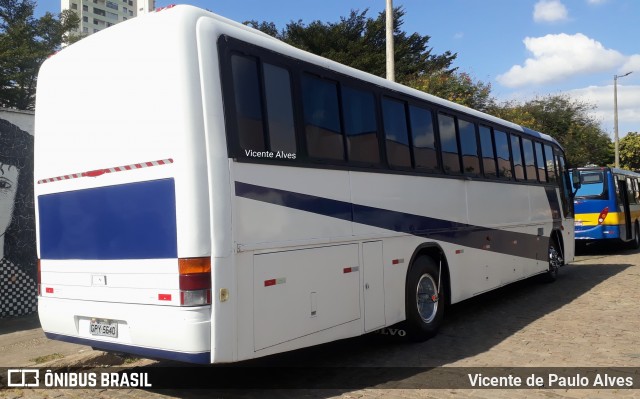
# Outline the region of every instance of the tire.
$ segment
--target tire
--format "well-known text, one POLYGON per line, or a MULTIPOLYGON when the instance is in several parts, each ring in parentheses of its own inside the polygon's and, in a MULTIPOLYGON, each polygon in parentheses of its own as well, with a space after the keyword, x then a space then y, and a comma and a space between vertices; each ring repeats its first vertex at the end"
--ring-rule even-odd
POLYGON ((558 251, 557 244, 554 238, 552 236, 549 241, 548 258, 548 269, 546 273, 542 275, 542 281, 549 283, 553 282, 557 280, 558 272, 559 268, 563 265, 563 260, 558 251))
POLYGON ((422 255, 415 259, 408 273, 407 280, 405 302, 406 319, 404 326, 408 339, 419 342, 433 337, 437 332, 442 322, 444 313, 445 298, 444 281, 441 279, 439 292, 435 293, 438 289, 438 277, 439 269, 435 261, 429 256, 422 255))

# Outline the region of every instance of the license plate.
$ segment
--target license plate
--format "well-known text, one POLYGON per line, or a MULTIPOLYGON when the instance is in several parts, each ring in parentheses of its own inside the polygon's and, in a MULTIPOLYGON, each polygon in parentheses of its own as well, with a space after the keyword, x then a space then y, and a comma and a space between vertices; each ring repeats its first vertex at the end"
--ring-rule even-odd
POLYGON ((114 338, 118 338, 118 325, 116 321, 103 319, 91 319, 90 328, 90 334, 97 336, 105 336, 114 338))

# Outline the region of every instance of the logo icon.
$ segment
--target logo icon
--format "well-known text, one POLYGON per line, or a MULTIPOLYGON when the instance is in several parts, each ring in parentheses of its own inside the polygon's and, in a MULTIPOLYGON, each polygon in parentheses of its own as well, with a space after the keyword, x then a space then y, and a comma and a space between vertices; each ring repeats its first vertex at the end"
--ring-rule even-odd
POLYGON ((8 387, 39 387, 39 369, 8 369, 8 387))

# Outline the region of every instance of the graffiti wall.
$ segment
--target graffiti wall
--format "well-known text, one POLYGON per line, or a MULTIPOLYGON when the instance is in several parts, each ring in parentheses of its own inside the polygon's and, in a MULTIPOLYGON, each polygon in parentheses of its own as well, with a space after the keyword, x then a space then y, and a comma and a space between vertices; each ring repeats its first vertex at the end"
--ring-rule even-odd
POLYGON ((32 313, 37 310, 36 263, 36 250, 33 187, 33 136, 0 116, 0 318, 12 317, 32 313))

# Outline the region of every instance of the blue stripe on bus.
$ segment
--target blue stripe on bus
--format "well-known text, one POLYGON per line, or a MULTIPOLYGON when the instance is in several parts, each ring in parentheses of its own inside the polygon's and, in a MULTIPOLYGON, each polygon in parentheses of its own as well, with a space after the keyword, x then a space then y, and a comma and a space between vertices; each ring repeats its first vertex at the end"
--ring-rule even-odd
POLYGON ((42 259, 93 259, 100 260, 177 258, 177 241, 175 187, 173 179, 157 180, 103 187, 38 196, 40 236, 40 254, 42 259))
POLYGON ((244 183, 235 181, 236 196, 291 208, 353 222, 442 241, 473 248, 534 259, 546 259, 548 246, 548 237, 471 225, 447 220, 378 208, 278 189, 244 183))
POLYGON ((615 200, 587 199, 589 200, 579 199, 575 199, 574 202, 574 208, 576 215, 581 214, 591 213, 595 213, 599 214, 603 211, 605 207, 609 207, 608 212, 617 212, 617 205, 615 200))
POLYGON ((106 351, 128 353, 141 356, 146 358, 157 359, 166 359, 184 362, 204 364, 211 364, 211 352, 205 352, 189 353, 149 348, 95 340, 76 337, 60 334, 51 333, 45 331, 45 336, 50 339, 73 343, 88 346, 106 351))
POLYGON ((598 225, 594 226, 575 226, 575 240, 599 240, 620 239, 621 237, 620 226, 616 225, 598 225))

